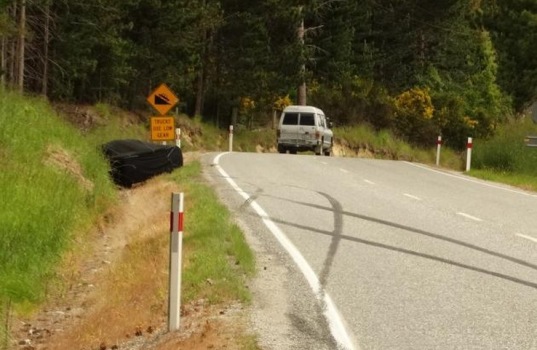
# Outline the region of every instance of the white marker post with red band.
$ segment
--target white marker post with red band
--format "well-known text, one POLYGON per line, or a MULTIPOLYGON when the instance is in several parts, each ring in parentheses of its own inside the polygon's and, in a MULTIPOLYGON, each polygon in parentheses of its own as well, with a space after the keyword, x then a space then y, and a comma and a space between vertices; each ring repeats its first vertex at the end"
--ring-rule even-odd
POLYGON ((470 137, 468 137, 467 148, 466 167, 466 171, 469 171, 471 167, 471 159, 473 143, 472 142, 472 138, 470 137))
POLYGON ((181 130, 180 128, 176 128, 176 146, 180 148, 181 148, 181 130))
POLYGON ((182 250, 182 241, 184 216, 183 212, 184 206, 184 193, 172 193, 171 204, 172 211, 170 217, 170 257, 169 280, 169 296, 168 319, 168 331, 174 331, 179 330, 180 322, 180 307, 181 285, 181 272, 182 250))
POLYGON ((233 125, 230 125, 229 128, 229 152, 232 152, 233 146, 233 125))
POLYGON ((438 136, 437 141, 437 145, 436 162, 436 166, 439 166, 440 160, 440 156, 442 141, 442 137, 440 136, 438 136))

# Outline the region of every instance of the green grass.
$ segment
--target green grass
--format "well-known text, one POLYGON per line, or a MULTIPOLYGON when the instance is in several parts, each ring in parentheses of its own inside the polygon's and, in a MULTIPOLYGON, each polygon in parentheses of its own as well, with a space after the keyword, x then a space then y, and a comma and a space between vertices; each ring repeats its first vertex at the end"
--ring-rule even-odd
POLYGON ((506 173, 530 175, 537 175, 537 148, 527 147, 524 142, 525 135, 537 135, 537 126, 527 119, 523 119, 501 126, 496 136, 488 140, 475 140, 472 158, 472 168, 483 170, 489 170, 501 173, 506 173))
MULTIPOLYGON (((359 125, 348 127, 340 127, 334 129, 334 137, 341 145, 355 151, 362 150, 368 150, 375 158, 401 160, 405 160, 429 164, 436 164, 436 148, 432 147, 429 149, 417 148, 395 137, 390 131, 382 130, 378 132, 366 125, 359 125)), ((440 166, 458 170, 462 170, 463 160, 459 154, 445 147, 442 148, 440 166)))
MULTIPOLYGON (((95 144, 76 129, 58 117, 45 101, 35 98, 24 98, 17 94, 3 91, 0 95, 0 190, 2 197, 0 205, 0 320, 2 326, 7 324, 5 305, 20 305, 39 302, 44 298, 48 287, 54 280, 55 270, 63 255, 72 245, 74 231, 83 232, 116 198, 116 191, 108 176, 108 165, 95 144)), ((6 335, 0 333, 0 346, 7 344, 6 335)))
POLYGON ((106 163, 99 151, 75 129, 61 120, 43 100, 23 98, 15 94, 5 93, 0 98, 0 141, 2 169, 0 173, 0 188, 3 199, 0 204, 0 298, 8 298, 15 302, 36 301, 42 297, 48 280, 63 251, 70 245, 73 229, 89 224, 115 197, 114 187, 108 179, 106 163), (80 176, 69 170, 73 164, 81 168, 80 176), (83 181, 91 187, 83 186, 83 181))
MULTIPOLYGON (((101 153, 100 145, 113 139, 126 138, 147 139, 148 134, 146 125, 132 125, 121 120, 107 104, 94 106, 103 122, 88 131, 82 132, 60 118, 44 100, 25 98, 13 93, 0 94, 0 160, 2 164, 0 175, 0 189, 2 193, 0 204, 0 315, 0 348, 7 348, 7 305, 23 307, 42 301, 46 296, 48 286, 55 281, 57 267, 66 252, 74 248, 74 232, 85 232, 117 199, 117 189, 108 176, 109 165, 101 153)), ((205 297, 213 302, 232 299, 247 302, 252 298, 243 280, 254 274, 254 258, 239 228, 233 223, 228 212, 218 201, 213 191, 201 181, 201 165, 195 162, 170 175, 186 189, 189 209, 185 230, 190 233, 185 239, 185 244, 191 251, 189 266, 184 277, 186 300, 205 297)), ((225 132, 185 117, 178 119, 197 132, 193 133, 195 143, 190 149, 216 150, 221 148, 225 132)))
POLYGON ((203 123, 200 117, 190 118, 184 115, 176 116, 176 127, 181 128, 182 132, 181 143, 184 152, 201 150, 204 151, 215 151, 227 149, 227 132, 217 128, 215 126, 203 123))
POLYGON ((537 191, 537 175, 517 174, 504 172, 500 172, 491 170, 481 170, 471 170, 468 174, 475 177, 486 180, 510 185, 523 189, 531 191, 537 191))
POLYGON ((244 130, 239 130, 234 133, 233 146, 235 151, 248 152, 257 152, 257 146, 261 146, 262 152, 269 152, 271 149, 276 150, 277 139, 276 138, 276 131, 271 129, 250 130, 242 129, 244 130))
POLYGON ((252 252, 247 244, 241 231, 231 218, 228 210, 219 201, 213 190, 201 180, 201 163, 193 162, 170 175, 173 180, 181 184, 185 194, 185 229, 184 243, 186 250, 190 252, 183 276, 184 296, 187 302, 196 298, 206 298, 213 303, 217 303, 223 300, 240 300, 247 303, 252 296, 245 286, 244 279, 253 276, 255 269, 255 260, 252 252))
MULTIPOLYGON (((114 139, 125 138, 148 139, 147 125, 126 123, 117 116, 118 111, 107 105, 94 106, 103 120, 100 126, 83 133, 58 117, 45 101, 33 98, 24 98, 14 93, 2 92, 0 98, 0 189, 2 196, 0 203, 0 325, 5 326, 6 304, 37 303, 43 299, 64 253, 73 248, 73 233, 86 230, 116 200, 117 190, 108 177, 108 164, 100 152, 100 145, 114 139), (73 165, 80 167, 80 175, 73 171, 73 165)), ((248 302, 251 296, 243 281, 254 274, 255 259, 240 230, 232 221, 229 212, 219 203, 215 194, 201 179, 201 165, 196 161, 169 175, 185 189, 187 212, 185 222, 185 245, 190 253, 183 280, 185 299, 206 298, 213 302, 234 299, 248 302)), ((537 126, 523 120, 503 126, 491 140, 474 140, 473 161, 471 175, 485 179, 509 184, 531 190, 537 190, 537 149, 525 147, 523 140, 525 135, 537 135, 537 126)), ((365 126, 335 128, 334 133, 339 142, 352 149, 368 149, 376 158, 399 159, 434 164, 437 149, 417 149, 397 139, 387 131, 376 132, 365 126)), ((228 132, 202 123, 200 118, 178 116, 177 121, 192 143, 182 142, 184 151, 207 150, 228 150, 228 132)), ((275 130, 266 129, 256 131, 236 130, 234 137, 234 150, 253 152, 259 144, 265 151, 276 145, 275 130)), ((463 171, 464 155, 443 147, 440 166, 463 171)), ((0 348, 6 347, 6 333, 0 329, 0 348)))
POLYGON ((501 126, 493 138, 486 140, 475 140, 472 152, 472 161, 470 175, 487 180, 499 182, 534 191, 537 191, 537 148, 527 147, 523 139, 528 135, 537 135, 537 126, 528 119, 512 120, 511 122, 501 126))

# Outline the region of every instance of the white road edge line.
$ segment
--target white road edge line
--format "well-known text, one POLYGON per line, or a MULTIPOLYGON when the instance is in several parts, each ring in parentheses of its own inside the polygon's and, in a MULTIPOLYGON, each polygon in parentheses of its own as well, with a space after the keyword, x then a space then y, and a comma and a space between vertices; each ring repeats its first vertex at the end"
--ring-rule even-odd
POLYGON ((457 212, 458 215, 462 216, 475 221, 482 222, 483 220, 477 217, 461 212, 457 212))
POLYGON ((406 196, 413 199, 418 200, 418 201, 422 199, 418 197, 410 194, 404 193, 404 196, 406 196))
POLYGON ((536 238, 526 235, 518 233, 515 235, 525 239, 532 241, 537 243, 537 238, 536 238))
POLYGON ((372 181, 365 179, 363 181, 369 184, 374 185, 376 184, 372 181))
POLYGON ((511 189, 492 184, 487 183, 482 180, 481 181, 476 179, 468 178, 458 175, 456 175, 429 168, 429 167, 418 164, 412 163, 413 162, 404 161, 406 164, 433 172, 441 174, 449 177, 453 177, 461 180, 470 182, 493 188, 523 195, 533 197, 537 197, 537 195, 524 192, 519 190, 511 189))
MULTIPOLYGON (((255 212, 259 215, 267 227, 295 262, 305 277, 316 296, 323 304, 324 315, 328 322, 331 333, 341 349, 348 350, 359 350, 352 341, 347 331, 342 318, 336 306, 329 295, 323 290, 319 280, 312 268, 294 245, 280 229, 270 218, 264 210, 255 200, 251 200, 250 205, 255 212)), ((212 162, 215 167, 237 193, 246 200, 250 200, 252 198, 238 186, 232 178, 220 167, 219 162, 221 157, 229 152, 218 154, 212 162)))

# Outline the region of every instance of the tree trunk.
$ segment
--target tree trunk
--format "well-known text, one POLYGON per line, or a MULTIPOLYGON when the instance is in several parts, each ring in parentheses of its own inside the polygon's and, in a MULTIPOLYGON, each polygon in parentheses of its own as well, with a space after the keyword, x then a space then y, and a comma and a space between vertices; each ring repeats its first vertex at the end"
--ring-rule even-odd
POLYGON ((301 45, 302 55, 301 59, 303 60, 301 67, 300 74, 300 78, 302 81, 298 88, 297 97, 297 105, 306 105, 307 101, 307 97, 305 77, 306 72, 304 58, 305 53, 304 42, 304 35, 305 31, 304 24, 304 20, 302 20, 298 32, 298 38, 301 45))
POLYGON ((44 28, 44 36, 43 59, 43 68, 42 85, 42 89, 41 93, 47 98, 48 92, 48 86, 49 54, 50 30, 50 5, 47 3, 44 10, 45 19, 44 28))
POLYGON ((20 6, 19 29, 19 38, 17 58, 18 69, 17 84, 19 92, 23 93, 24 87, 24 73, 25 63, 24 65, 25 57, 25 42, 26 20, 26 0, 21 0, 20 6))
MULTIPOLYGON (((196 91, 195 108, 194 115, 201 115, 203 111, 203 98, 205 86, 206 62, 207 48, 207 30, 203 28, 202 39, 201 66, 197 76, 196 91)), ((202 6, 205 10, 206 3, 205 0, 203 0, 202 6)))
POLYGON ((204 67, 202 66, 199 73, 198 74, 196 88, 195 113, 194 111, 194 116, 201 115, 202 111, 203 98, 204 82, 204 67))
MULTIPOLYGON (((8 84, 13 87, 16 83, 17 71, 17 63, 16 58, 17 44, 15 38, 10 38, 9 43, 10 48, 9 49, 9 69, 8 84)), ((12 5, 12 18, 15 19, 17 18, 17 0, 14 0, 12 5)))
POLYGON ((5 36, 1 36, 0 51, 0 90, 2 90, 5 88, 6 80, 6 40, 5 36))

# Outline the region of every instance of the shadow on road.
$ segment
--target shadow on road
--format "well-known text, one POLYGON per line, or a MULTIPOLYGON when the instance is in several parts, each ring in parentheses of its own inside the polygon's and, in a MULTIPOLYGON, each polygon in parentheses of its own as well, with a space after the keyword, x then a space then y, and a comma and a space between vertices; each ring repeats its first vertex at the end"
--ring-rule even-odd
POLYGON ((334 231, 321 230, 317 228, 286 221, 271 217, 271 220, 276 223, 318 233, 333 237, 321 272, 319 278, 322 286, 324 287, 340 242, 343 240, 350 241, 374 247, 420 257, 492 276, 537 289, 537 283, 527 281, 507 275, 461 263, 456 261, 389 245, 342 234, 344 217, 352 217, 399 229, 416 234, 429 237, 451 243, 512 262, 532 269, 537 270, 537 265, 500 253, 489 250, 470 243, 415 228, 380 219, 346 211, 343 210, 341 205, 337 200, 325 193, 317 192, 320 195, 326 198, 330 204, 330 207, 287 199, 279 197, 270 197, 280 200, 317 209, 325 210, 333 213, 334 217, 334 231))

